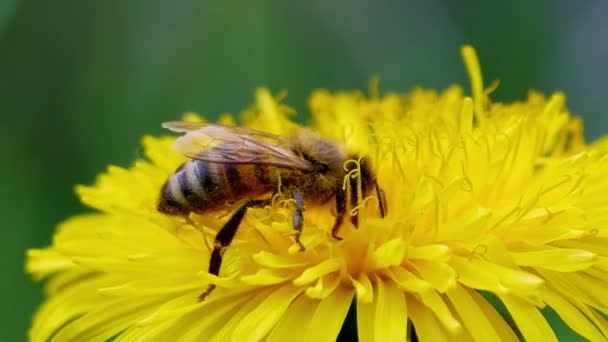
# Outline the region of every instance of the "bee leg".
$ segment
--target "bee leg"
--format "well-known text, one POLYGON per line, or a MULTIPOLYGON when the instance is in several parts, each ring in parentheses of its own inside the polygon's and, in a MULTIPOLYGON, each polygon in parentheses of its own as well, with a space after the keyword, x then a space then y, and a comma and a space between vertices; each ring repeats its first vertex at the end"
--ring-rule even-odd
MULTIPOLYGON (((248 208, 255 207, 263 207, 270 203, 270 200, 249 200, 240 206, 232 216, 221 229, 220 229, 215 238, 213 249, 210 260, 208 272, 218 277, 222 260, 223 249, 230 245, 248 208)), ((204 301, 207 296, 211 293, 216 286, 213 284, 209 284, 207 288, 199 297, 199 301, 204 301)))
POLYGON ((346 204, 345 193, 341 185, 339 185, 336 190, 336 207, 337 213, 336 220, 332 229, 332 237, 338 240, 342 240, 342 238, 337 235, 339 229, 343 221, 346 211, 346 204))
POLYGON ((305 205, 304 199, 301 193, 297 191, 293 191, 291 195, 294 200, 296 205, 296 209, 293 215, 292 221, 295 231, 295 238, 296 242, 299 246, 301 251, 305 251, 305 248, 301 242, 300 238, 302 231, 304 219, 303 212, 305 205))
POLYGON ((381 218, 384 218, 387 212, 385 192, 380 188, 377 182, 375 180, 374 185, 376 189, 376 193, 378 200, 379 207, 380 213, 381 218))

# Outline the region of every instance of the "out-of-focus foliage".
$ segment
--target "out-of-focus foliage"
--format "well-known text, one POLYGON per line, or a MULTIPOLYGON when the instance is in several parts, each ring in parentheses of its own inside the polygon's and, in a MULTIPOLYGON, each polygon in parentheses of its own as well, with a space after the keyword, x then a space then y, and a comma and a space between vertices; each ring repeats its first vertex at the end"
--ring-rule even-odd
MULTIPOLYGON (((256 86, 290 90, 287 102, 299 111, 301 120, 306 121, 306 96, 313 88, 346 89, 366 89, 371 75, 381 77, 381 90, 409 91, 416 85, 442 89, 453 83, 468 84, 459 56, 459 47, 466 42, 477 47, 487 82, 497 78, 502 82, 492 98, 499 101, 522 98, 531 87, 546 92, 565 90, 571 111, 584 117, 589 139, 608 131, 608 121, 604 119, 608 73, 605 63, 608 58, 608 26, 601 14, 608 12, 606 1, 514 1, 502 3, 473 0, 454 2, 446 0, 375 1, 313 0, 304 2, 256 1, 182 1, 177 4, 161 1, 87 1, 59 0, 55 1, 5 0, 0 2, 0 141, 2 193, 0 204, 4 235, 0 241, 2 275, 0 321, 4 322, 0 340, 23 340, 32 313, 41 298, 40 288, 32 284, 22 272, 24 248, 48 244, 55 223, 82 209, 72 194, 73 184, 88 183, 109 163, 125 165, 138 156, 138 141, 143 133, 160 133, 160 122, 178 118, 186 111, 197 111, 212 118, 225 111, 237 112, 251 102, 256 86)), ((562 339, 575 338, 566 328, 562 339)), ((560 320, 548 313, 558 325, 560 320)))

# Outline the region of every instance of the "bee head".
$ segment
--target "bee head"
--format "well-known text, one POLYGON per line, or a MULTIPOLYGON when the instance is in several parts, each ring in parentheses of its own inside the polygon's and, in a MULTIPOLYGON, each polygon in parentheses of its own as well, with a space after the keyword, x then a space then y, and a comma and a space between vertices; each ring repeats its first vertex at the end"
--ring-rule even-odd
POLYGON ((313 172, 317 173, 324 174, 328 173, 330 170, 330 166, 324 163, 318 162, 314 164, 314 168, 313 172))
POLYGON ((320 175, 340 177, 343 171, 343 160, 345 154, 341 146, 329 141, 327 141, 316 136, 304 135, 305 138, 301 138, 295 146, 294 151, 304 159, 311 163, 313 167, 312 173, 316 175, 320 175))

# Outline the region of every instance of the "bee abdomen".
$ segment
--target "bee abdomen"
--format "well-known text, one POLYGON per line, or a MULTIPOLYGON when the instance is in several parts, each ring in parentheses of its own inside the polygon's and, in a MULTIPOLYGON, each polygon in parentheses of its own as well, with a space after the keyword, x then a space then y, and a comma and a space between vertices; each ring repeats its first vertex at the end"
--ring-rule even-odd
POLYGON ((228 197, 228 193, 225 188, 227 185, 222 175, 224 165, 216 163, 210 163, 202 161, 198 161, 191 161, 192 165, 192 170, 195 176, 193 179, 194 184, 197 186, 197 190, 202 197, 204 197, 208 205, 217 204, 218 201, 223 201, 228 197))
POLYGON ((205 207, 210 198, 206 194, 202 186, 200 181, 197 163, 191 161, 186 163, 184 168, 179 172, 175 174, 175 178, 186 202, 191 209, 205 207))
POLYGON ((223 164, 223 174, 225 177, 226 182, 225 183, 227 192, 230 194, 230 197, 234 198, 238 197, 242 194, 248 192, 249 188, 248 184, 247 184, 242 181, 238 166, 234 164, 223 164))
POLYGON ((159 211, 167 213, 180 213, 184 214, 192 211, 197 212, 217 203, 224 197, 222 177, 216 173, 215 165, 201 161, 193 160, 185 163, 170 177, 163 187, 161 194, 161 199, 158 206, 159 211))
POLYGON ((171 214, 187 214, 190 210, 190 206, 187 200, 182 191, 179 187, 179 183, 177 181, 177 174, 173 174, 165 183, 162 188, 159 202, 157 208, 161 212, 171 214))

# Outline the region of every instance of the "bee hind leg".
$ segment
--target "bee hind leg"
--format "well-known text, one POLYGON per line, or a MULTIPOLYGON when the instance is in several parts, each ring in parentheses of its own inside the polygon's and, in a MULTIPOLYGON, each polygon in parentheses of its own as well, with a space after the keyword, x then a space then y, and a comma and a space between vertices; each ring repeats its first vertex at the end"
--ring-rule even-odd
POLYGON ((299 246, 301 251, 304 251, 305 249, 304 245, 301 243, 300 238, 302 231, 304 219, 303 212, 305 205, 304 199, 301 193, 297 191, 293 191, 291 195, 294 200, 296 205, 296 209, 293 215, 292 220, 295 231, 295 241, 299 246))
MULTIPOLYGON (((252 207, 263 207, 269 204, 272 200, 249 200, 240 206, 232 216, 218 232, 215 238, 213 249, 210 260, 208 272, 211 274, 218 276, 221 267, 223 250, 225 247, 229 246, 233 239, 248 209, 252 207)), ((199 301, 204 301, 207 296, 216 288, 215 284, 209 284, 207 288, 199 297, 199 301)))

